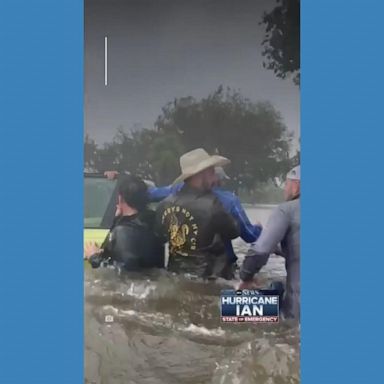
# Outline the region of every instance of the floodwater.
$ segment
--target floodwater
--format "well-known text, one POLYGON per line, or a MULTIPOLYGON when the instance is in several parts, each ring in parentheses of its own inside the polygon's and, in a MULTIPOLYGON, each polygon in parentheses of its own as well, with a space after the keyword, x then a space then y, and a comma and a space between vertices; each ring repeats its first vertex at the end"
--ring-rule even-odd
MULTIPOLYGON (((204 283, 190 280, 185 277, 171 275, 165 271, 145 275, 117 276, 113 270, 104 269, 94 270, 86 268, 85 273, 85 384, 190 384, 294 384, 300 382, 300 332, 298 327, 284 322, 277 324, 224 324, 220 322, 219 297, 221 289, 233 286, 237 283, 222 281, 204 283)), ((260 275, 260 280, 266 283, 272 280, 283 280, 285 275, 283 258, 272 256, 260 275)), ((248 216, 254 221, 266 222, 272 207, 268 206, 247 207, 248 216)), ((240 260, 249 246, 238 239, 234 244, 240 260)))

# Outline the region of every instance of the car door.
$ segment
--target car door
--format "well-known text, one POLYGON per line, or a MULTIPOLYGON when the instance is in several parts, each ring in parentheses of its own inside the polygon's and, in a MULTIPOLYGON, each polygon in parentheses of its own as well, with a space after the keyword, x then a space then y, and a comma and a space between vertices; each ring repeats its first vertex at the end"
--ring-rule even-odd
POLYGON ((84 174, 84 243, 91 241, 101 245, 106 237, 113 222, 117 200, 117 184, 116 180, 109 180, 100 174, 84 174))

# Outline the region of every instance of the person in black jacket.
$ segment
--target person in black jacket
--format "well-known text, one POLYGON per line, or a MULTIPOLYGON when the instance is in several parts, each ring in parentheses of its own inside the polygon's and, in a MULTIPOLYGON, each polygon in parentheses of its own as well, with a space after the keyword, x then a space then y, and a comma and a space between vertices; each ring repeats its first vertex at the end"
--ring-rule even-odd
POLYGON ((164 267, 164 253, 163 246, 159 238, 154 234, 155 212, 147 209, 148 197, 146 184, 139 177, 128 175, 119 180, 118 191, 118 201, 116 215, 115 219, 109 234, 100 249, 94 244, 86 244, 85 249, 85 258, 89 261, 93 268, 98 268, 102 262, 107 262, 128 271, 134 271, 146 268, 160 268, 164 267))
POLYGON ((222 277, 227 279, 232 278, 234 263, 226 256, 225 242, 239 236, 240 230, 237 222, 225 209, 217 197, 212 191, 216 179, 214 166, 223 166, 229 163, 228 159, 217 155, 211 156, 202 149, 197 149, 184 154, 180 159, 181 175, 175 180, 175 184, 184 181, 185 183, 181 190, 165 199, 158 207, 156 225, 157 231, 164 241, 169 243, 169 256, 168 269, 173 272, 189 273, 198 277, 209 278, 222 277))

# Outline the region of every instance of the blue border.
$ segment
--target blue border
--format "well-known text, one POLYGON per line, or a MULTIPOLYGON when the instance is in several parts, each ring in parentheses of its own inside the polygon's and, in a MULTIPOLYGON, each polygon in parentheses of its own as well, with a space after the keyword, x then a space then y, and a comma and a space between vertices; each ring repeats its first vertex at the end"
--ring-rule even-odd
MULTIPOLYGON (((53 1, 4 1, 0 3, 0 23, 2 42, 0 105, 2 187, 0 191, 0 221, 2 240, 0 275, 1 302, 0 331, 0 383, 83 383, 82 209, 83 69, 83 3, 77 0, 53 1)), ((383 267, 381 243, 384 215, 381 201, 383 132, 382 19, 384 4, 380 1, 305 1, 302 5, 302 163, 303 170, 302 227, 302 383, 363 383, 381 381, 383 335, 381 297, 383 267), (365 308, 362 313, 353 310, 357 304, 365 308)))
POLYGON ((383 55, 382 31, 384 8, 383 1, 330 1, 306 1, 302 2, 302 86, 301 90, 302 106, 302 301, 302 383, 367 383, 382 382, 383 350, 382 300, 383 260, 382 240, 383 236, 383 206, 382 202, 383 180, 383 133, 384 87, 382 71, 383 55))
POLYGON ((1 51, 0 70, 0 128, 0 160, 2 175, 0 194, 1 255, 0 276, 1 305, 0 324, 0 383, 29 383, 70 384, 83 383, 83 278, 82 245, 83 123, 83 4, 81 0, 50 1, 46 0, 21 1, 3 0, 0 4, 1 51))

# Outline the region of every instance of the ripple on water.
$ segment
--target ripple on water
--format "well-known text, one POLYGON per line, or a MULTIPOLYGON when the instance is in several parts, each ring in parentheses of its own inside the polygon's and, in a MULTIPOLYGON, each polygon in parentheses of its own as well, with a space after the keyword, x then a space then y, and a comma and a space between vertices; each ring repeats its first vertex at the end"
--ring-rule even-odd
MULTIPOLYGON (((241 325, 221 324, 219 320, 219 298, 211 293, 212 284, 197 283, 161 276, 157 279, 123 281, 115 276, 91 281, 92 277, 88 275, 86 287, 85 375, 88 383, 124 383, 128 382, 162 384, 246 383, 260 383, 273 384, 298 383, 299 361, 299 339, 297 330, 287 328, 282 324, 272 329, 270 325, 241 325), (113 323, 105 322, 107 315, 113 316, 113 323)), ((220 286, 215 289, 220 292, 220 286)))
MULTIPOLYGON (((263 324, 221 324, 219 318, 219 294, 222 287, 234 287, 237 283, 220 281, 213 283, 204 283, 169 274, 163 271, 144 275, 133 275, 119 278, 112 270, 96 270, 86 269, 85 274, 85 382, 91 384, 269 384, 299 384, 300 340, 300 330, 283 323, 277 325, 263 324), (106 316, 112 316, 113 321, 106 323, 106 316)), ((266 283, 271 279, 279 279, 285 276, 284 261, 279 257, 272 257, 261 273, 261 280, 266 283)), ((242 258, 249 245, 236 241, 235 248, 242 258)))

